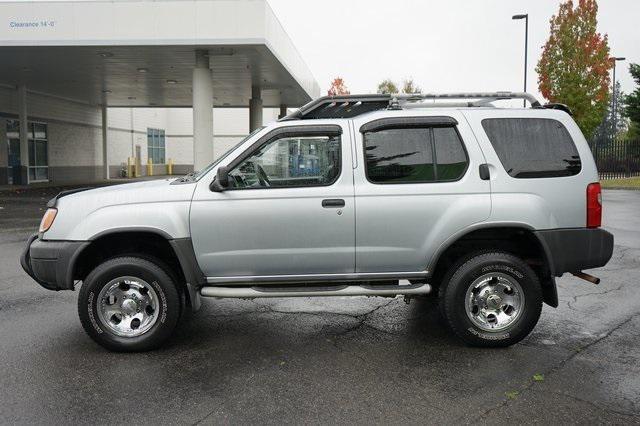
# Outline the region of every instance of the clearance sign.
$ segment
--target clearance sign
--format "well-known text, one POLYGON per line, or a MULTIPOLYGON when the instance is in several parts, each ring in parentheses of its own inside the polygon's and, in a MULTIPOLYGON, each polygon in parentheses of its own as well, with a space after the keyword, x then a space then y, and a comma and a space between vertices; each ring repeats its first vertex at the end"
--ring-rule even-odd
POLYGON ((28 28, 38 28, 55 27, 56 21, 54 20, 29 21, 13 21, 13 20, 9 22, 9 27, 13 29, 28 28))

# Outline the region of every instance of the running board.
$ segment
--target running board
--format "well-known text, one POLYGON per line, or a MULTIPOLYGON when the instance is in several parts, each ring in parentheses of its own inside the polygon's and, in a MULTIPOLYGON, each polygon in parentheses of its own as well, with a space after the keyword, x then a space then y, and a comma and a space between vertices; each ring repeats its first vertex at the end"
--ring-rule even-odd
POLYGON ((268 286, 236 287, 210 286, 201 288, 201 295, 205 297, 228 298, 260 298, 293 297, 334 296, 383 296, 406 295, 416 295, 429 294, 433 288, 428 284, 414 284, 410 285, 347 285, 315 287, 278 287, 268 286))

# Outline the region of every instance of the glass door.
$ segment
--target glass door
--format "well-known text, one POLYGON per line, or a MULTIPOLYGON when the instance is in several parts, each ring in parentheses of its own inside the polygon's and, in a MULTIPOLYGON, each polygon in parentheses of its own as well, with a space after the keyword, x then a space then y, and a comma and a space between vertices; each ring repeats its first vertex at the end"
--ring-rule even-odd
POLYGON ((21 180, 20 159, 20 150, 19 127, 19 121, 15 120, 7 120, 7 138, 8 160, 8 166, 7 175, 9 184, 19 184, 21 180))
POLYGON ((48 142, 47 125, 42 123, 29 123, 29 182, 37 182, 48 181, 48 142))
MULTIPOLYGON (((29 155, 28 182, 43 182, 48 181, 48 138, 47 125, 43 123, 36 123, 28 122, 28 145, 29 155)), ((18 120, 7 120, 7 130, 8 170, 8 184, 17 184, 21 183, 20 143, 20 124, 18 120)))

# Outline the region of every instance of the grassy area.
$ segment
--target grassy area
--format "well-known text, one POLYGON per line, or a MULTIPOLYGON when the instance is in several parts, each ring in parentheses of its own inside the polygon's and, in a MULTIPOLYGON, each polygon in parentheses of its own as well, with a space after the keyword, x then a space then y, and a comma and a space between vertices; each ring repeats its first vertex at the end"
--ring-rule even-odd
POLYGON ((635 189, 640 190, 640 177, 634 177, 630 178, 626 178, 612 179, 600 180, 602 188, 609 189, 635 189))

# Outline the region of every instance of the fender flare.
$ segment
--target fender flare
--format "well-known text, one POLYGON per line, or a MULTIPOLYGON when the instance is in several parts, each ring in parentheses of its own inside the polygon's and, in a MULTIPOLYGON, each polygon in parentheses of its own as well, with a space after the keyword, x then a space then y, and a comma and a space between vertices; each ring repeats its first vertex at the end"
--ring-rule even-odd
POLYGON ((541 250, 550 275, 549 279, 541 283, 545 303, 555 308, 559 305, 555 275, 555 268, 549 247, 543 239, 536 233, 534 228, 527 224, 522 222, 484 222, 471 225, 463 229, 451 236, 440 245, 429 262, 426 269, 431 277, 443 253, 461 239, 473 232, 478 230, 494 228, 503 228, 520 229, 528 232, 533 235, 538 243, 541 250))
POLYGON ((201 302, 199 290, 206 281, 205 275, 200 268, 197 262, 191 238, 174 238, 166 232, 158 228, 146 227, 127 227, 123 228, 115 228, 103 231, 91 237, 88 241, 84 242, 70 258, 67 266, 65 282, 69 289, 73 289, 73 277, 77 260, 85 249, 91 246, 92 242, 100 238, 111 235, 135 232, 141 232, 154 234, 162 238, 167 241, 177 259, 185 279, 185 287, 192 311, 196 311, 201 307, 201 302))

